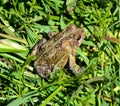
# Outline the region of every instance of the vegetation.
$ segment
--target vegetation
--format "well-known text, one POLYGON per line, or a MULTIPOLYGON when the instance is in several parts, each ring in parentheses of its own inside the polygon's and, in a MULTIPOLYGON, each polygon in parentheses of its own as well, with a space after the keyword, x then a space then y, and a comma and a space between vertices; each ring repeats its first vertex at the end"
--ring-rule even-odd
POLYGON ((17 106, 21 105, 30 106, 39 106, 37 105, 43 106, 47 105, 52 106, 120 106, 120 0, 30 0, 1 0, 0 3, 0 105, 17 106), (70 73, 68 68, 61 69, 60 71, 56 71, 55 75, 51 74, 50 78, 46 80, 42 78, 34 71, 33 64, 30 54, 32 48, 43 36, 46 37, 48 32, 59 32, 69 24, 74 23, 78 27, 84 29, 86 34, 81 46, 77 50, 77 57, 76 55, 77 63, 81 67, 85 67, 85 71, 79 76, 75 76, 74 74, 70 73))

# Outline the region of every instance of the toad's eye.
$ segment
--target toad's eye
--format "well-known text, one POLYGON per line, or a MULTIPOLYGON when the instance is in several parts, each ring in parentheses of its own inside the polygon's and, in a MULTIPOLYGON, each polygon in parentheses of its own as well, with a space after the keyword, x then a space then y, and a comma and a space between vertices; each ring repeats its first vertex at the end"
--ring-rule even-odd
POLYGON ((81 38, 81 37, 80 35, 77 39, 78 42, 81 38))

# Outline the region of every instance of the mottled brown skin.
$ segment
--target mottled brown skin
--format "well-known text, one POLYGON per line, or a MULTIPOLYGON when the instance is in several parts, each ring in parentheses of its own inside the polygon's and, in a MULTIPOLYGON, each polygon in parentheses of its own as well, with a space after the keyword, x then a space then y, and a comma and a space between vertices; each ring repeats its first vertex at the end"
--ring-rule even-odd
POLYGON ((54 70, 62 68, 66 65, 66 64, 69 59, 69 67, 75 74, 79 74, 81 73, 81 69, 80 68, 76 63, 75 57, 76 53, 76 48, 80 46, 82 41, 84 37, 84 31, 82 29, 78 28, 73 24, 71 25, 70 25, 65 29, 61 32, 57 34, 47 41, 44 39, 40 40, 34 47, 32 51, 32 55, 36 55, 37 58, 35 62, 34 61, 34 66, 40 76, 44 78, 48 78, 51 72, 54 70))

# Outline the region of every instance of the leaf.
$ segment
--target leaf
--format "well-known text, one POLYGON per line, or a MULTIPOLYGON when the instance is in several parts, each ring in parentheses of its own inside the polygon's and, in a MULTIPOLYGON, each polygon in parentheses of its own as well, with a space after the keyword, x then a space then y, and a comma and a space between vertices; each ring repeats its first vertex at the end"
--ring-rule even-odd
POLYGON ((78 54, 83 58, 85 63, 88 65, 89 64, 89 60, 85 54, 84 54, 80 48, 78 48, 77 51, 78 54))
POLYGON ((26 40, 24 39, 22 39, 18 37, 14 36, 1 33, 0 32, 0 36, 8 39, 13 39, 11 40, 17 41, 22 43, 27 44, 26 40))
POLYGON ((76 5, 77 0, 66 0, 67 11, 70 13, 68 14, 72 13, 73 10, 76 5))
POLYGON ((8 104, 7 106, 19 106, 23 103, 27 102, 27 100, 34 96, 38 96, 40 94, 36 91, 33 91, 27 94, 22 97, 20 97, 8 104))

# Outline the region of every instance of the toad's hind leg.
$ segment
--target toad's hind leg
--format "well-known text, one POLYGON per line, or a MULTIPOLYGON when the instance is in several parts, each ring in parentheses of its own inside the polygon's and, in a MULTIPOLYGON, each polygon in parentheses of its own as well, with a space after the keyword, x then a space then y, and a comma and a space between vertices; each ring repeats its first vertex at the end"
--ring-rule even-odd
POLYGON ((33 48, 32 47, 31 55, 35 55, 39 54, 41 46, 46 42, 46 39, 42 38, 41 40, 37 42, 33 48))
POLYGON ((80 66, 76 64, 76 62, 75 55, 74 57, 71 53, 69 56, 69 66, 72 71, 73 69, 73 73, 76 75, 80 75, 84 70, 83 68, 80 68, 80 66))
POLYGON ((51 70, 43 66, 36 66, 36 68, 35 68, 38 74, 42 77, 46 79, 50 76, 51 70))

